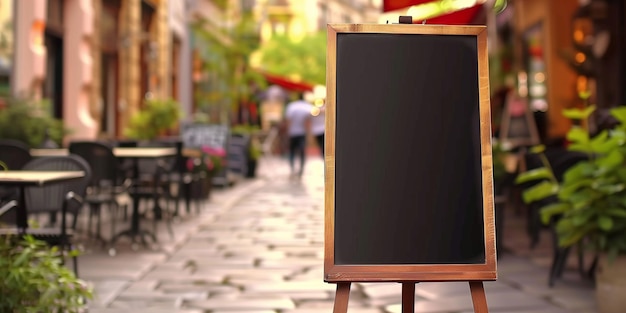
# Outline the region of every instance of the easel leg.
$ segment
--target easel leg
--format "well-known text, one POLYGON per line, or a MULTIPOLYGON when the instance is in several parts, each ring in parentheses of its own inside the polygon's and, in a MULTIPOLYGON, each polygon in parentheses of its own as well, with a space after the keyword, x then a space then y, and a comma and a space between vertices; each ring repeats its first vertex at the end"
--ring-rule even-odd
POLYGON ((402 285, 402 313, 414 313, 415 311, 415 282, 403 282, 402 285))
POLYGON ((333 313, 347 313, 348 302, 349 298, 351 282, 345 283, 337 283, 337 286, 335 299, 333 313))
POLYGON ((476 313, 488 313, 488 309, 483 283, 482 281, 471 281, 469 282, 474 311, 476 313))

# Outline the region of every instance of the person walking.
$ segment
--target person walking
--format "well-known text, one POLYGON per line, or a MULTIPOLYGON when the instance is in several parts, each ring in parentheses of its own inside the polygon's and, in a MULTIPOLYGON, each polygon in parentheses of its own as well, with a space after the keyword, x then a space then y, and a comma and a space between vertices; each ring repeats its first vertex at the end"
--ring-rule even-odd
POLYGON ((289 163, 291 171, 291 175, 301 177, 304 171, 306 159, 306 136, 310 131, 313 105, 303 99, 290 102, 286 107, 285 116, 287 124, 287 133, 289 140, 289 163), (296 153, 300 160, 300 165, 298 171, 295 170, 295 161, 296 153))
POLYGON ((314 136, 318 146, 320 150, 322 159, 325 157, 324 152, 324 145, 325 123, 325 106, 319 107, 315 106, 312 111, 312 122, 311 131, 313 136, 314 136))

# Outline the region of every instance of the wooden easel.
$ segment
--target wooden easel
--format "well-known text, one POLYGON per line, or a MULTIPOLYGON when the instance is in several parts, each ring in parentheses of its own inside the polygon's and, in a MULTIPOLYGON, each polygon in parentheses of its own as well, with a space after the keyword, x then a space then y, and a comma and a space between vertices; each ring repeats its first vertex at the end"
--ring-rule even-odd
MULTIPOLYGON (((483 283, 482 281, 469 281, 469 285, 473 304, 474 312, 477 313, 488 313, 488 308, 483 283)), ((337 284, 333 313, 347 313, 351 282, 341 282, 337 284)), ((415 284, 418 282, 402 282, 402 313, 415 313, 415 284)))

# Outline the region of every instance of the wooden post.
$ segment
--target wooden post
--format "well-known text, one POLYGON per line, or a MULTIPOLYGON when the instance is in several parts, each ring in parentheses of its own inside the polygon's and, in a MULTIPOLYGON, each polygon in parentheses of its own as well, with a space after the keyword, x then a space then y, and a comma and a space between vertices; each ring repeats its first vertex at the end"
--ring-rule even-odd
POLYGON ((469 283, 472 300, 475 313, 488 313, 488 309, 483 283, 482 281, 470 281, 469 283))
POLYGON ((402 313, 414 313, 415 311, 415 282, 403 282, 402 285, 402 313))
POLYGON ((347 313, 347 309, 348 305, 350 290, 351 282, 343 282, 337 284, 336 294, 335 299, 333 313, 347 313))

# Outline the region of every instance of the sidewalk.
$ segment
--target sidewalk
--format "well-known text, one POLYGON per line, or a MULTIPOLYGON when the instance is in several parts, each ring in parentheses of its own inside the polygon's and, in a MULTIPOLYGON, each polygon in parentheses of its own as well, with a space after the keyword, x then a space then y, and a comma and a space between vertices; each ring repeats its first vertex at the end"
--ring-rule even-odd
MULTIPOLYGON (((300 181, 289 180, 285 159, 262 160, 259 178, 239 183, 231 188, 214 190, 212 197, 204 206, 201 213, 184 218, 174 226, 175 238, 171 240, 165 231, 159 234, 161 248, 155 251, 144 249, 134 251, 122 245, 115 257, 108 256, 104 250, 87 251, 80 259, 80 277, 94 284, 97 298, 91 303, 89 312, 102 313, 124 312, 191 313, 211 312, 286 313, 332 312, 336 285, 323 283, 323 241, 324 237, 323 194, 323 165, 320 157, 310 156, 304 178, 300 181)), ((575 270, 568 270, 552 289, 546 285, 550 252, 547 238, 534 250, 528 250, 521 217, 510 214, 505 221, 504 245, 512 252, 501 255, 498 264, 499 280, 484 283, 490 312, 543 313, 595 313, 592 285, 579 278, 575 270)), ((464 282, 421 283, 416 286, 416 312, 437 312, 456 313, 473 312, 468 284, 464 282)), ((401 285, 397 283, 354 283, 351 289, 348 313, 401 313, 401 285)))

